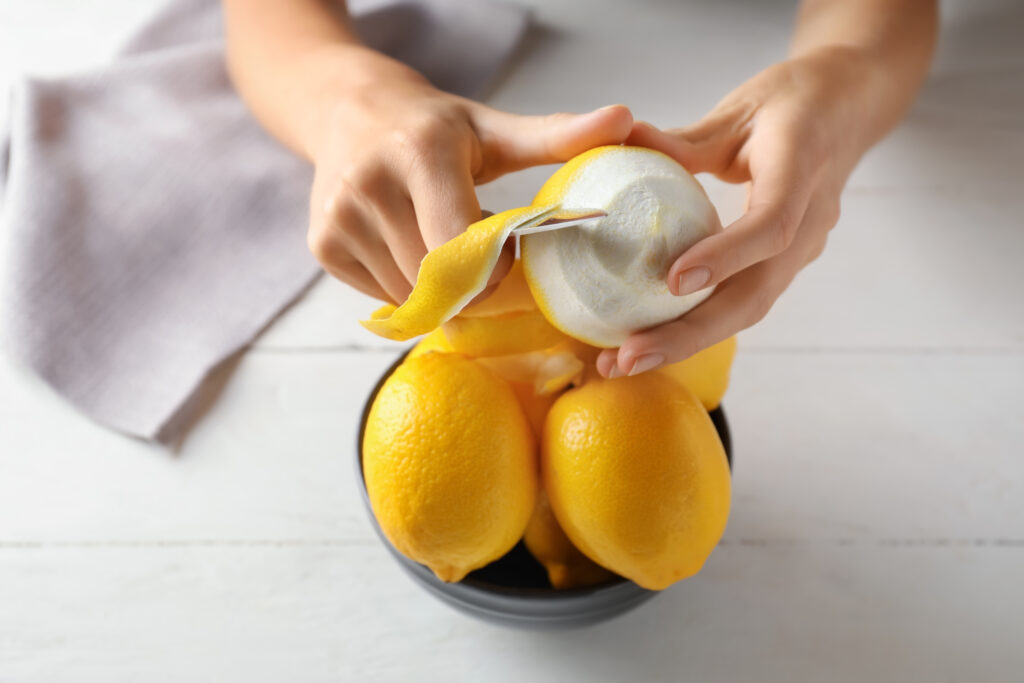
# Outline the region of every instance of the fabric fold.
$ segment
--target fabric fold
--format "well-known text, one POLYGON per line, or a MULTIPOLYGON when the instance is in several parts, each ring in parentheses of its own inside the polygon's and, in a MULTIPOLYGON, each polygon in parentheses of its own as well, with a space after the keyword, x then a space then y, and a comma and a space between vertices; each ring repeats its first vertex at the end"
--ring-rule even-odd
MULTIPOLYGON (((168 4, 127 43, 119 59, 97 71, 65 78, 24 80, 15 91, 11 112, 8 163, 0 208, 6 265, 0 299, 0 327, 6 349, 88 416, 102 424, 131 435, 168 442, 180 438, 183 410, 213 368, 243 348, 321 272, 306 248, 307 200, 313 171, 261 129, 232 89, 224 64, 219 4, 210 0, 180 0, 168 4)), ((358 29, 368 43, 412 65, 443 89, 471 97, 480 91, 515 48, 528 20, 523 9, 471 0, 351 3, 358 29)))

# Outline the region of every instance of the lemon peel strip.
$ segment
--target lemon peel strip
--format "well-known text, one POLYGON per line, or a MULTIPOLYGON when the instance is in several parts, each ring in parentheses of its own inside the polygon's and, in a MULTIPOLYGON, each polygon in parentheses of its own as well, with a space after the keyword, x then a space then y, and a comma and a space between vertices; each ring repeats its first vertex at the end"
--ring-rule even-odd
POLYGON ((511 269, 489 296, 483 300, 472 304, 463 309, 457 317, 466 318, 491 317, 515 312, 532 311, 539 310, 525 277, 524 267, 522 259, 518 259, 513 262, 511 269))
POLYGON ((576 355, 568 351, 555 351, 551 349, 512 355, 480 358, 476 361, 486 366, 507 380, 532 383, 535 394, 543 396, 560 391, 579 379, 584 369, 584 364, 576 355))
POLYGON ((550 324, 545 316, 538 310, 526 310, 484 317, 471 317, 456 315, 441 326, 454 350, 472 357, 508 355, 545 349, 565 339, 565 335, 550 324))
POLYGON ((382 337, 398 341, 404 341, 431 331, 456 315, 484 288, 497 263, 502 247, 514 228, 554 212, 559 205, 542 205, 513 209, 488 217, 469 226, 466 231, 427 254, 421 263, 416 283, 407 300, 400 306, 387 305, 374 312, 368 320, 359 321, 363 327, 382 337))

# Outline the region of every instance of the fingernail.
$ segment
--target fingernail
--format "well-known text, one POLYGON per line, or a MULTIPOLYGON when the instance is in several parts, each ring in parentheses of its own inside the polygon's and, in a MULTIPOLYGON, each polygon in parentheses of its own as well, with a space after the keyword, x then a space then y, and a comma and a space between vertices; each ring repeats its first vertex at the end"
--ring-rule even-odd
POLYGON ((662 364, 665 360, 663 354, 653 353, 647 355, 641 356, 635 360, 631 370, 630 369, 629 376, 633 376, 653 369, 662 364))
POLYGON ((619 368, 617 362, 610 367, 607 378, 610 379, 622 376, 622 374, 619 368))
POLYGON ((680 274, 678 282, 678 294, 680 296, 692 293, 702 288, 709 280, 711 275, 710 270, 706 267, 701 266, 688 269, 680 274))

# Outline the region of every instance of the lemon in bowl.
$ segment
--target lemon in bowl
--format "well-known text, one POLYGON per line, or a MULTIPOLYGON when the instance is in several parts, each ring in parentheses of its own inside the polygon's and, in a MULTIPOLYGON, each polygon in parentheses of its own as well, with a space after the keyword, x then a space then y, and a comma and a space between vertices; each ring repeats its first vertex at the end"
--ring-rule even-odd
MULTIPOLYGON (((540 630, 568 629, 589 626, 625 613, 657 595, 658 591, 648 589, 607 569, 593 581, 584 580, 582 585, 555 587, 559 582, 557 565, 549 561, 548 567, 534 556, 543 552, 536 541, 528 547, 528 538, 519 539, 502 555, 477 568, 470 570, 458 581, 444 581, 426 564, 411 558, 396 547, 382 529, 372 506, 365 479, 365 434, 372 407, 382 388, 407 357, 403 355, 386 371, 370 395, 362 415, 355 461, 357 481, 370 522, 387 550, 403 570, 423 589, 452 608, 484 621, 510 627, 540 630)), ((731 439, 724 412, 720 406, 708 413, 721 442, 725 455, 731 464, 731 439)), ((532 512, 523 530, 524 537, 532 527, 536 535, 536 513, 532 512)), ((541 492, 534 500, 534 506, 545 494, 541 492)), ((593 562, 582 570, 593 572, 593 562)))

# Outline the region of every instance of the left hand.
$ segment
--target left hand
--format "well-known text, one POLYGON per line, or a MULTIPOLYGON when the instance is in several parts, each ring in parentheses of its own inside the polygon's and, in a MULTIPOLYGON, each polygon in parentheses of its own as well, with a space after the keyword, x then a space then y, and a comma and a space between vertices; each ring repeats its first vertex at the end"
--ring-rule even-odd
POLYGON ((596 360, 599 373, 606 377, 634 374, 682 360, 760 321, 800 270, 823 252, 828 233, 838 220, 841 189, 862 154, 878 136, 870 128, 870 106, 878 99, 884 72, 865 55, 852 48, 824 48, 770 67, 735 90, 694 126, 663 132, 646 123, 636 123, 627 144, 649 147, 667 153, 693 173, 709 172, 728 182, 749 182, 746 213, 722 232, 702 240, 680 255, 668 270, 667 284, 674 295, 718 285, 710 298, 680 318, 630 336, 618 349, 605 349, 596 360))

